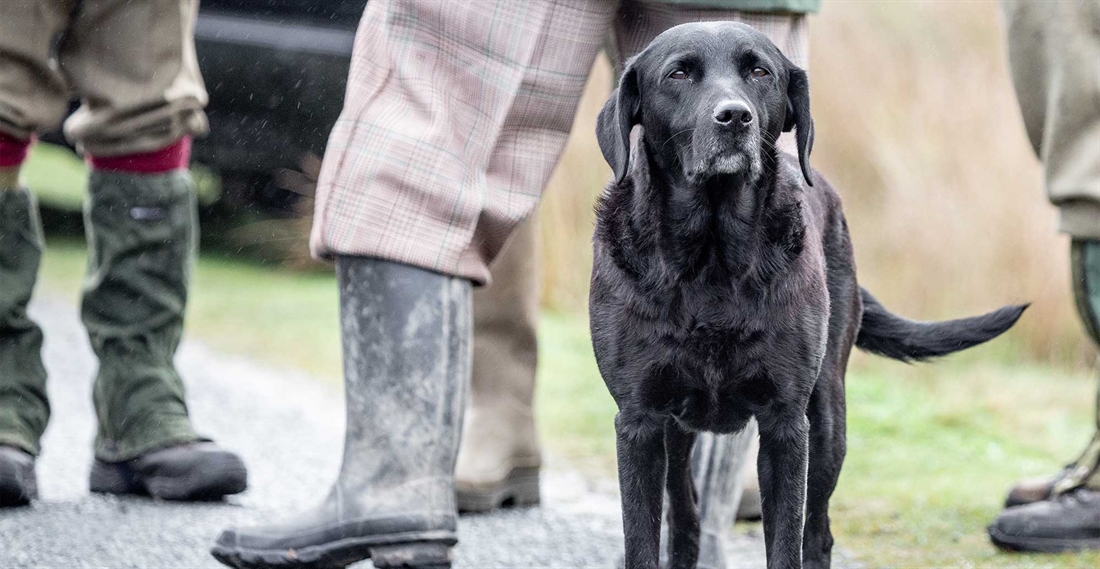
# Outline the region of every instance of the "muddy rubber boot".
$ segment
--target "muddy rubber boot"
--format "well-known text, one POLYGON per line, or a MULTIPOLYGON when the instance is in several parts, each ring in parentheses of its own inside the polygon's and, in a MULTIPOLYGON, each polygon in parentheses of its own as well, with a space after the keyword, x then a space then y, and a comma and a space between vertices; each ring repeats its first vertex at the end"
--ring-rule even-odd
POLYGON ((181 337, 191 267, 197 243, 197 208, 193 183, 186 169, 160 174, 134 174, 92 171, 85 214, 89 253, 81 315, 99 362, 93 393, 98 422, 94 463, 90 478, 91 492, 148 495, 169 500, 208 500, 243 491, 248 483, 242 460, 194 433, 188 414, 183 383, 173 361, 181 337))
POLYGON ((347 420, 343 460, 339 476, 321 504, 281 524, 224 530, 212 550, 215 559, 233 567, 342 567, 370 557, 376 567, 450 568, 452 546, 457 542, 454 470, 470 370, 471 282, 398 263, 359 257, 338 257, 336 264, 340 293, 347 420))
POLYGON ((34 457, 39 450, 39 442, 48 422, 50 410, 46 392, 46 373, 41 357, 43 335, 39 327, 29 319, 26 310, 34 288, 43 248, 42 232, 36 203, 32 195, 24 189, 0 189, 0 507, 25 505, 37 496, 34 472, 34 457))
POLYGON ((524 222, 515 232, 492 266, 493 284, 473 292, 474 328, 473 359, 470 400, 465 418, 455 474, 458 510, 465 512, 485 512, 504 506, 528 506, 540 503, 539 473, 542 462, 533 413, 537 356, 537 322, 539 295, 539 282, 535 235, 538 226, 533 218, 524 222))

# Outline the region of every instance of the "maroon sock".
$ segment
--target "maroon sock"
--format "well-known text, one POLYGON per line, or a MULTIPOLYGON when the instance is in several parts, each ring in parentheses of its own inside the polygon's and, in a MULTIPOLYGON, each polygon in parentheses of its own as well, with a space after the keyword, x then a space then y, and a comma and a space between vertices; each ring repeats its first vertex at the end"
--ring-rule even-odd
POLYGON ((159 174, 189 167, 191 148, 191 137, 183 137, 171 145, 162 149, 150 152, 107 157, 88 156, 87 160, 93 169, 104 171, 139 174, 159 174))
POLYGON ((0 132, 0 168, 8 168, 20 166, 26 159, 30 148, 34 141, 34 137, 24 140, 22 140, 10 135, 0 132))

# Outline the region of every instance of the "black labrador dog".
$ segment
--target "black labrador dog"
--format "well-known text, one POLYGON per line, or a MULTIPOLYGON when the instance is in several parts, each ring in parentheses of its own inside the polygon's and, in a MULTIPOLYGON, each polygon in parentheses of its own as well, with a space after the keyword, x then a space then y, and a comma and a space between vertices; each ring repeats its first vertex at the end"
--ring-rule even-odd
POLYGON ((852 346, 902 361, 921 360, 958 351, 991 339, 1012 327, 1026 306, 1006 307, 982 316, 946 322, 915 322, 893 315, 857 284, 852 248, 839 196, 807 162, 814 138, 806 73, 791 63, 767 37, 748 26, 726 22, 681 25, 664 32, 627 64, 619 85, 598 117, 598 144, 615 175, 598 204, 590 303, 591 332, 599 369, 619 408, 615 421, 628 569, 657 567, 663 490, 668 492, 671 566, 693 568, 697 560, 699 524, 689 459, 696 432, 735 433, 756 417, 760 432, 759 468, 768 568, 829 567, 832 543, 827 507, 845 456, 845 369, 852 346), (778 136, 795 129, 798 159, 775 151, 778 136), (642 130, 631 153, 631 130, 638 124, 642 130))

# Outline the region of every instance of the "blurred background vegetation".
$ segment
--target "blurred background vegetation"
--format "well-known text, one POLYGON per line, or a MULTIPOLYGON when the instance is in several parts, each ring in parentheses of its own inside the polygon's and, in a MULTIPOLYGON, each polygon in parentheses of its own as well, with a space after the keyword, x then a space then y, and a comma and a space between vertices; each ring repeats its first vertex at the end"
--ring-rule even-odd
MULTIPOLYGON (((1033 303, 1021 322, 1005 338, 934 365, 908 366, 860 355, 853 358, 849 380, 849 453, 832 508, 838 543, 871 567, 1098 567, 1100 554, 1025 556, 996 554, 986 539, 983 527, 996 515, 1008 485, 1021 476, 1050 473, 1075 456, 1090 435, 1095 397, 1094 351, 1085 338, 1073 308, 1068 281, 1068 240, 1056 232, 1056 213, 1044 198, 1038 164, 1028 145, 1007 72, 997 3, 988 1, 877 2, 825 0, 822 14, 811 18, 811 85, 817 137, 811 163, 827 175, 843 197, 863 283, 897 313, 920 319, 958 317, 1017 302, 1033 303)), ((537 421, 555 464, 567 463, 604 480, 614 476, 613 405, 594 366, 585 317, 594 200, 609 177, 592 132, 595 116, 610 91, 611 71, 605 58, 595 63, 569 142, 540 210, 544 316, 541 325, 537 421)), ((290 220, 208 214, 204 220, 205 250, 197 268, 188 321, 188 334, 224 351, 306 371, 337 387, 341 381, 335 286, 328 266, 307 261, 308 216, 290 220)), ((80 201, 81 164, 57 148, 38 146, 27 179, 52 209, 53 232, 42 278, 46 293, 77 296, 84 254, 70 213, 80 201)), ((217 175, 199 168, 200 189, 209 204, 218 198, 217 175)), ((298 213, 308 214, 308 199, 298 213)))

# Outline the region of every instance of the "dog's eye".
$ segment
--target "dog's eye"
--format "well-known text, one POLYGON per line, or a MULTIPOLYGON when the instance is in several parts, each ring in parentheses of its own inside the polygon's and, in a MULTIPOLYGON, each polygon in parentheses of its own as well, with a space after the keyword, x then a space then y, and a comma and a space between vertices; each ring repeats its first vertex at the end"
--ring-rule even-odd
POLYGON ((685 71, 681 70, 673 70, 667 77, 674 80, 685 80, 690 79, 688 75, 685 71))
POLYGON ((757 67, 751 70, 751 76, 755 78, 762 78, 770 75, 769 71, 761 67, 757 67))

